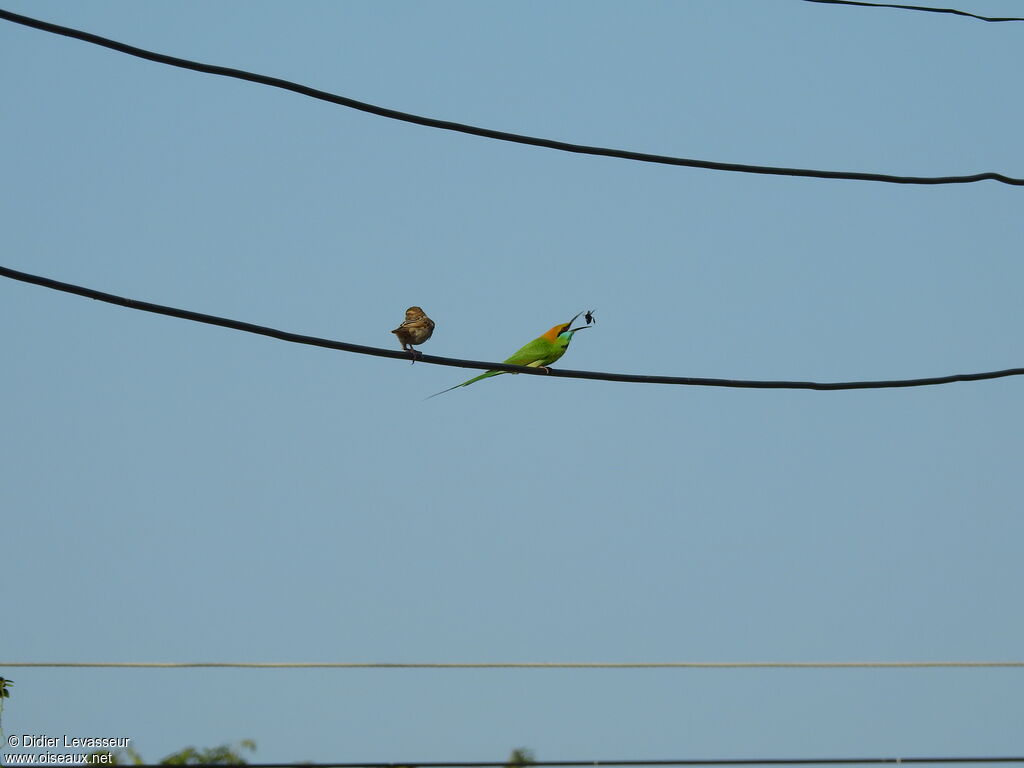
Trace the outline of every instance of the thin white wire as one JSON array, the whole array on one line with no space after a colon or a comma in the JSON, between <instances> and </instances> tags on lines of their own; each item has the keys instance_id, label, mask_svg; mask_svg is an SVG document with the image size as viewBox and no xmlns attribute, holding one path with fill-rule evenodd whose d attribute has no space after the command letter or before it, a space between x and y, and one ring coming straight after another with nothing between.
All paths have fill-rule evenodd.
<instances>
[{"instance_id":1,"label":"thin white wire","mask_svg":"<svg viewBox=\"0 0 1024 768\"><path fill-rule=\"evenodd\" d=\"M873 661L823 662L101 662L0 662L0 668L230 668L257 669L377 669L381 668L414 669L651 669L671 668L692 669L747 669L754 668L799 669L806 668L829 669L868 668L1024 668L1024 661Z\"/></svg>"}]
</instances>

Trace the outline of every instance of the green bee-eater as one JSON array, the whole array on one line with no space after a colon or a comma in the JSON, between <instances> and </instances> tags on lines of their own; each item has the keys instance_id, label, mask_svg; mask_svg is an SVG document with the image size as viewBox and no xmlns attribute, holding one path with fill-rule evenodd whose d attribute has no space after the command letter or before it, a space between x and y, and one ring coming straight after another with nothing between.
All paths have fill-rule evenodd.
<instances>
[{"instance_id":1,"label":"green bee-eater","mask_svg":"<svg viewBox=\"0 0 1024 768\"><path fill-rule=\"evenodd\" d=\"M562 357L569 345L575 332L589 326L571 328L572 324L582 312L572 318L569 322L557 325L524 346L503 362L519 366L544 368ZM508 371L488 371L480 375L430 396L430 398L457 388L467 386L482 379L505 373L513 373Z\"/></svg>"}]
</instances>

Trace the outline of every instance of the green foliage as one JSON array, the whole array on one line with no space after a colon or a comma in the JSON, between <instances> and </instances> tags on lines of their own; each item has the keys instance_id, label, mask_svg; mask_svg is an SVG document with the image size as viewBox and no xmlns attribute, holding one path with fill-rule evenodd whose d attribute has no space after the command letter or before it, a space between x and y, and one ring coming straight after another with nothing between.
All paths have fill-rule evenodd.
<instances>
[{"instance_id":1,"label":"green foliage","mask_svg":"<svg viewBox=\"0 0 1024 768\"><path fill-rule=\"evenodd\" d=\"M256 742L250 739L244 739L234 746L227 744L209 748L198 748L190 746L166 756L160 761L158 765L177 766L220 765L230 766L237 765L247 765L247 761L243 756L243 752L256 752ZM107 765L130 766L145 765L146 761L142 757L135 749L130 747L115 751L95 751L86 758L86 763L92 765ZM536 762L535 753L527 748L515 748L510 754L504 768L524 768Z\"/></svg>"},{"instance_id":2,"label":"green foliage","mask_svg":"<svg viewBox=\"0 0 1024 768\"><path fill-rule=\"evenodd\" d=\"M246 739L239 742L237 749L227 745L203 749L197 749L191 746L167 756L159 762L162 765L245 765L248 761L241 755L242 750L255 751L256 745L253 740Z\"/></svg>"},{"instance_id":3,"label":"green foliage","mask_svg":"<svg viewBox=\"0 0 1024 768\"><path fill-rule=\"evenodd\" d=\"M9 686L13 685L13 681L2 677L0 677L0 739L3 735L2 724L2 715L4 703L4 699L10 697L10 693Z\"/></svg>"},{"instance_id":4,"label":"green foliage","mask_svg":"<svg viewBox=\"0 0 1024 768\"><path fill-rule=\"evenodd\" d=\"M250 739L243 739L235 746L227 744L209 748L198 748L190 746L166 756L159 763L160 765L177 766L204 765L246 765L247 761L243 755L244 751L252 752L256 751L256 742ZM86 763L96 765L145 765L147 761L134 749L130 747L112 752L108 751L97 751L89 754Z\"/></svg>"},{"instance_id":5,"label":"green foliage","mask_svg":"<svg viewBox=\"0 0 1024 768\"><path fill-rule=\"evenodd\" d=\"M519 768L535 763L535 755L533 751L527 748L517 748L512 750L505 768Z\"/></svg>"}]
</instances>

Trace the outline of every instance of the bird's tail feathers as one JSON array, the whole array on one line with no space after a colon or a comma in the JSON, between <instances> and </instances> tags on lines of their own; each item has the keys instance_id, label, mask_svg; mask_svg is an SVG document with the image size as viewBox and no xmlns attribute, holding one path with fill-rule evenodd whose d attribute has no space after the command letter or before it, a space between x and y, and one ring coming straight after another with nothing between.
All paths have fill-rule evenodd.
<instances>
[{"instance_id":1,"label":"bird's tail feathers","mask_svg":"<svg viewBox=\"0 0 1024 768\"><path fill-rule=\"evenodd\" d=\"M457 388L464 387L476 382L482 379L506 373L508 371L488 371L480 375L429 396L427 399L443 394Z\"/></svg>"}]
</instances>

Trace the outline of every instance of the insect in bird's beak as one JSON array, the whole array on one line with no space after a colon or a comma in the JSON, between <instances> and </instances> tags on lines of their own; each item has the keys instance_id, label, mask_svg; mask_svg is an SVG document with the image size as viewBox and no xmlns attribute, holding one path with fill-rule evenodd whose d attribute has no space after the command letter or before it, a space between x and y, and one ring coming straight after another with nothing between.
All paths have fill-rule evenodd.
<instances>
[{"instance_id":1,"label":"insect in bird's beak","mask_svg":"<svg viewBox=\"0 0 1024 768\"><path fill-rule=\"evenodd\" d=\"M585 313L581 311L574 316L566 325L566 331L562 332L573 332L587 328L590 324L575 328L571 328L572 323L579 317Z\"/></svg>"},{"instance_id":2,"label":"insect in bird's beak","mask_svg":"<svg viewBox=\"0 0 1024 768\"><path fill-rule=\"evenodd\" d=\"M590 328L590 325L594 318L593 309L587 312L587 325L579 328L572 328L572 324L575 323L575 319L585 312L578 312L573 315L569 322L565 324L565 330L561 333L574 333L578 331L582 331L587 328Z\"/></svg>"}]
</instances>

